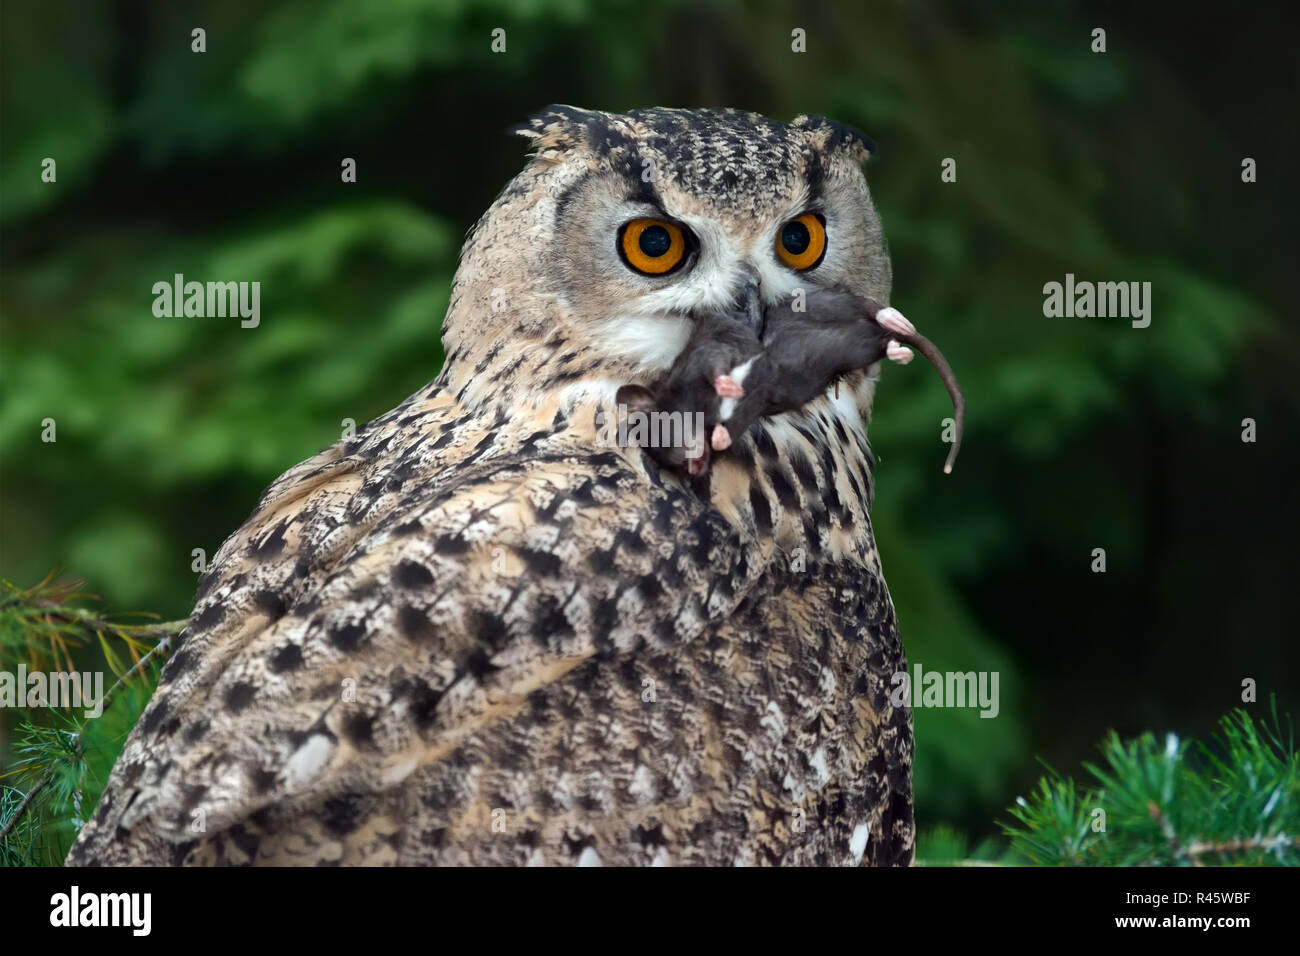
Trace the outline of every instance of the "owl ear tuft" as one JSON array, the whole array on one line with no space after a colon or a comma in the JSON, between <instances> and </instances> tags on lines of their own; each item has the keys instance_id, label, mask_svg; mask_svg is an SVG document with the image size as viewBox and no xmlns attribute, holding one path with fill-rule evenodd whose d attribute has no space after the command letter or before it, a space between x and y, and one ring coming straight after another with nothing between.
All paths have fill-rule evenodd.
<instances>
[{"instance_id":1,"label":"owl ear tuft","mask_svg":"<svg viewBox=\"0 0 1300 956\"><path fill-rule=\"evenodd\" d=\"M873 140L857 128L828 119L822 116L805 114L795 118L790 125L808 132L810 140L815 147L824 152L845 151L859 164L876 155L877 147Z\"/></svg>"},{"instance_id":2,"label":"owl ear tuft","mask_svg":"<svg viewBox=\"0 0 1300 956\"><path fill-rule=\"evenodd\" d=\"M568 150L590 142L591 127L604 124L604 115L599 112L566 105L551 104L532 116L525 122L511 128L512 133L529 138L538 154L549 150Z\"/></svg>"}]
</instances>

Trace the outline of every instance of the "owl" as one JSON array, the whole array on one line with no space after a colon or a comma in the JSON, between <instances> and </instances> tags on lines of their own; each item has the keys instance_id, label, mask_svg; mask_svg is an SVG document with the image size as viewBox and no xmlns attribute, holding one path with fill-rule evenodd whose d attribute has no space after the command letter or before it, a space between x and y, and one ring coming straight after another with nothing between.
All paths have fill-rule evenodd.
<instances>
[{"instance_id":1,"label":"owl","mask_svg":"<svg viewBox=\"0 0 1300 956\"><path fill-rule=\"evenodd\" d=\"M897 865L913 860L911 713L891 702L892 677L907 668L869 517L874 465L864 432L879 365L855 373L795 411L758 419L699 478L660 467L643 449L602 440L620 386L653 383L677 361L701 310L772 305L805 290L833 287L888 304L891 266L862 168L872 145L859 131L813 115L782 123L739 110L642 109L622 115L554 105L521 126L532 156L467 236L442 332L446 361L438 376L391 411L275 480L202 577L192 615L67 862L74 864L469 865Z\"/></svg>"}]
</instances>

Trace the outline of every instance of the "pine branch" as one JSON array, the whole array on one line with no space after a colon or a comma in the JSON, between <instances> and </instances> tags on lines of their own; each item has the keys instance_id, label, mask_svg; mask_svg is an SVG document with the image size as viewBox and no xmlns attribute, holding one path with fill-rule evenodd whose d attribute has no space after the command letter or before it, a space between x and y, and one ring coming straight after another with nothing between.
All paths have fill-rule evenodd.
<instances>
[{"instance_id":1,"label":"pine branch","mask_svg":"<svg viewBox=\"0 0 1300 956\"><path fill-rule=\"evenodd\" d=\"M1216 843L1195 843L1186 848L1186 853L1190 856L1197 857L1210 853L1235 853L1253 850L1261 850L1272 852L1289 847L1300 847L1300 836L1290 836L1280 834L1274 837L1250 839Z\"/></svg>"},{"instance_id":2,"label":"pine branch","mask_svg":"<svg viewBox=\"0 0 1300 956\"><path fill-rule=\"evenodd\" d=\"M1103 764L1084 764L1094 782L1084 787L1050 770L1029 798L1021 798L1008 810L1013 820L1001 824L1016 853L1039 865L1300 865L1300 757L1289 734L1284 741L1275 713L1273 729L1255 723L1243 709L1222 718L1218 732L1208 743L1187 743L1169 734L1161 745L1151 733L1126 742L1113 734L1102 744Z\"/></svg>"},{"instance_id":3,"label":"pine branch","mask_svg":"<svg viewBox=\"0 0 1300 956\"><path fill-rule=\"evenodd\" d=\"M96 597L81 592L81 582L55 582L53 574L32 588L19 588L7 581L0 581L0 670L22 661L32 670L75 671L71 651L97 644L116 679L100 701L100 713L105 713L120 691L141 677L152 662L167 654L186 621L158 621L156 615L135 615L153 619L145 623L129 623L82 604ZM20 757L3 776L18 776L33 781L25 793L14 787L0 788L0 862L35 862L32 853L40 851L61 860L61 851L43 840L46 830L66 831L80 826L86 774L87 732L92 725L79 715L44 707L26 710L12 750ZM131 663L120 660L115 645L126 650ZM138 716L138 708L128 716L128 728Z\"/></svg>"},{"instance_id":4,"label":"pine branch","mask_svg":"<svg viewBox=\"0 0 1300 956\"><path fill-rule=\"evenodd\" d=\"M82 592L83 581L58 582L53 571L42 581L31 588L21 588L6 580L0 580L0 651L6 664L11 655L31 663L36 668L73 670L68 646L85 646L97 641L104 649L111 666L116 662L105 638L120 640L135 659L153 643L175 637L183 629L185 621L157 621L158 615L138 614L134 616L152 618L149 623L135 624L109 618L100 611L78 606L73 601L98 600L98 596ZM120 668L113 671L120 676Z\"/></svg>"},{"instance_id":5,"label":"pine branch","mask_svg":"<svg viewBox=\"0 0 1300 956\"><path fill-rule=\"evenodd\" d=\"M30 788L13 814L0 830L0 844L5 840L37 796L53 779L54 771L49 769L32 788Z\"/></svg>"}]
</instances>

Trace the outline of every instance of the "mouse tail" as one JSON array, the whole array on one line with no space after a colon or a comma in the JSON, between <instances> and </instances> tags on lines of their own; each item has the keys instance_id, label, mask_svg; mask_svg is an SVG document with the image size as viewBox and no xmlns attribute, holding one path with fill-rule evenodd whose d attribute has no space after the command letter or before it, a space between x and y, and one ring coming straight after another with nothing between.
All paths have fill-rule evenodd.
<instances>
[{"instance_id":1,"label":"mouse tail","mask_svg":"<svg viewBox=\"0 0 1300 956\"><path fill-rule=\"evenodd\" d=\"M896 337L917 350L936 368L948 391L953 405L955 426L954 440L943 469L945 474L951 474L958 455L964 431L966 404L962 390L954 372L938 347L919 332L905 335L895 333Z\"/></svg>"}]
</instances>

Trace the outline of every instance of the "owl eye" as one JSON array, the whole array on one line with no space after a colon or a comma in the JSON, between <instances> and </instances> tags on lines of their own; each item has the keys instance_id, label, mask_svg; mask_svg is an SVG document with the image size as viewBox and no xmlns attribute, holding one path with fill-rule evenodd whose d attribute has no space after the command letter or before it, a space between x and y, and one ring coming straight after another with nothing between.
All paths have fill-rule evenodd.
<instances>
[{"instance_id":1,"label":"owl eye","mask_svg":"<svg viewBox=\"0 0 1300 956\"><path fill-rule=\"evenodd\" d=\"M791 268L802 271L810 269L818 265L824 256L827 247L824 219L820 214L808 213L786 222L782 227L776 241L776 250L781 261Z\"/></svg>"},{"instance_id":2,"label":"owl eye","mask_svg":"<svg viewBox=\"0 0 1300 956\"><path fill-rule=\"evenodd\" d=\"M619 230L618 247L623 260L635 271L649 275L664 275L678 268L686 258L687 244L686 237L682 228L668 221L650 218L642 218L629 221Z\"/></svg>"}]
</instances>

